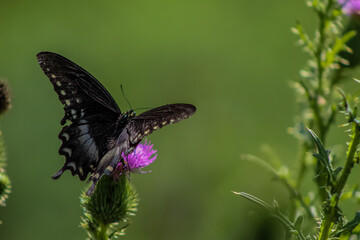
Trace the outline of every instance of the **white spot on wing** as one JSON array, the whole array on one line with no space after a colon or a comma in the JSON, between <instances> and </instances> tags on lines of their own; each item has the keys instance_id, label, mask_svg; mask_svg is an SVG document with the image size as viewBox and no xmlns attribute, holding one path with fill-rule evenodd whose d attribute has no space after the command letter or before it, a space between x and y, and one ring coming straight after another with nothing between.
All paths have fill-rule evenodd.
<instances>
[{"instance_id":1,"label":"white spot on wing","mask_svg":"<svg viewBox=\"0 0 360 240\"><path fill-rule=\"evenodd\" d=\"M66 165L71 168L75 171L76 167L75 163L74 162L70 162Z\"/></svg>"},{"instance_id":2,"label":"white spot on wing","mask_svg":"<svg viewBox=\"0 0 360 240\"><path fill-rule=\"evenodd\" d=\"M67 142L70 138L69 134L65 133L62 134L62 135L65 139Z\"/></svg>"},{"instance_id":3,"label":"white spot on wing","mask_svg":"<svg viewBox=\"0 0 360 240\"><path fill-rule=\"evenodd\" d=\"M77 117L76 110L72 109L71 108L71 112L73 119L76 119Z\"/></svg>"},{"instance_id":4,"label":"white spot on wing","mask_svg":"<svg viewBox=\"0 0 360 240\"><path fill-rule=\"evenodd\" d=\"M63 90L61 90L60 93L62 95L66 95L65 91Z\"/></svg>"},{"instance_id":5,"label":"white spot on wing","mask_svg":"<svg viewBox=\"0 0 360 240\"><path fill-rule=\"evenodd\" d=\"M68 153L68 154L70 158L72 154L72 150L69 148L63 148L62 151L66 153Z\"/></svg>"},{"instance_id":6,"label":"white spot on wing","mask_svg":"<svg viewBox=\"0 0 360 240\"><path fill-rule=\"evenodd\" d=\"M61 86L62 85L60 81L56 81L56 85L59 86Z\"/></svg>"},{"instance_id":7,"label":"white spot on wing","mask_svg":"<svg viewBox=\"0 0 360 240\"><path fill-rule=\"evenodd\" d=\"M53 74L51 74L51 78L55 79L57 77Z\"/></svg>"},{"instance_id":8,"label":"white spot on wing","mask_svg":"<svg viewBox=\"0 0 360 240\"><path fill-rule=\"evenodd\" d=\"M66 98L65 103L68 107L69 106L71 105L71 101L67 99Z\"/></svg>"}]
</instances>

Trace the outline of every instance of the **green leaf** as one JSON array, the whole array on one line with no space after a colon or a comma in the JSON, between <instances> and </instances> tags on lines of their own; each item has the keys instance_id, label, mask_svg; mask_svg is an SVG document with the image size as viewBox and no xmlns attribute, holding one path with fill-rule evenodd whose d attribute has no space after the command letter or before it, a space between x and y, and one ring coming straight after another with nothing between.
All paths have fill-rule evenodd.
<instances>
[{"instance_id":1,"label":"green leaf","mask_svg":"<svg viewBox=\"0 0 360 240\"><path fill-rule=\"evenodd\" d=\"M344 237L351 235L351 234L355 228L359 225L360 221L360 212L357 212L355 215L354 219L353 219L347 223L341 228L331 234L331 237L337 237L342 236ZM341 237L339 238L342 239ZM345 239L347 238L343 238Z\"/></svg>"},{"instance_id":2,"label":"green leaf","mask_svg":"<svg viewBox=\"0 0 360 240\"><path fill-rule=\"evenodd\" d=\"M332 186L334 182L334 179L333 168L331 164L330 157L329 159L330 150L326 150L321 141L316 134L312 130L308 128L308 130L312 137L318 150L318 153L312 154L317 158L318 158L324 167L326 171L328 179L327 178L328 184Z\"/></svg>"}]
</instances>

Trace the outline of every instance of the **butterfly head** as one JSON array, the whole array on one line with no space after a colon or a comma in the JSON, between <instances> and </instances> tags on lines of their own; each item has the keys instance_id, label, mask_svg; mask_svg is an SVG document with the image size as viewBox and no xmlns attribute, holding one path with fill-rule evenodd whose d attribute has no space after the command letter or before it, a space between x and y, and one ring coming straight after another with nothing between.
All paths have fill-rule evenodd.
<instances>
[{"instance_id":1,"label":"butterfly head","mask_svg":"<svg viewBox=\"0 0 360 240\"><path fill-rule=\"evenodd\" d=\"M121 115L120 117L122 120L123 121L128 122L128 121L136 116L136 114L134 110L130 110L126 112Z\"/></svg>"},{"instance_id":2,"label":"butterfly head","mask_svg":"<svg viewBox=\"0 0 360 240\"><path fill-rule=\"evenodd\" d=\"M121 114L118 119L118 124L121 126L125 126L130 120L136 116L136 114L134 110L130 110L126 112Z\"/></svg>"},{"instance_id":3,"label":"butterfly head","mask_svg":"<svg viewBox=\"0 0 360 240\"><path fill-rule=\"evenodd\" d=\"M124 114L126 114L128 116L126 117L130 119L136 116L136 114L134 110L130 110Z\"/></svg>"}]
</instances>

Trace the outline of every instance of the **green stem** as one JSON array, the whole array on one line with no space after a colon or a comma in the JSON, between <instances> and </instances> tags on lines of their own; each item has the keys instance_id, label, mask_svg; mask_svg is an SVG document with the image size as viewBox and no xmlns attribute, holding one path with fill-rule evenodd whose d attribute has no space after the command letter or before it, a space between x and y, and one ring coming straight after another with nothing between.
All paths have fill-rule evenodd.
<instances>
[{"instance_id":1,"label":"green stem","mask_svg":"<svg viewBox=\"0 0 360 240\"><path fill-rule=\"evenodd\" d=\"M100 226L100 232L99 230L97 237L98 235L97 240L107 240L108 238L107 234L107 230L109 226L108 224L106 225L101 223Z\"/></svg>"},{"instance_id":2,"label":"green stem","mask_svg":"<svg viewBox=\"0 0 360 240\"><path fill-rule=\"evenodd\" d=\"M334 224L336 215L336 210L341 194L350 174L353 167L355 163L355 156L360 140L360 134L359 127L356 123L352 123L354 124L354 133L350 142L345 165L342 171L341 175L337 180L334 187L331 192L333 196L330 203L330 211L323 211L325 212L324 218L321 224L319 239L322 240L327 240L332 226Z\"/></svg>"},{"instance_id":3,"label":"green stem","mask_svg":"<svg viewBox=\"0 0 360 240\"><path fill-rule=\"evenodd\" d=\"M325 31L331 16L332 9L334 5L334 0L329 0L325 8L326 9L320 10L320 9L317 11L319 20L319 35L320 37L315 54L318 72L318 85L316 100L318 100L318 97L322 95L323 93L323 78L324 68L322 64L322 56L324 49L326 36L325 35ZM325 139L319 138L323 141Z\"/></svg>"},{"instance_id":4,"label":"green stem","mask_svg":"<svg viewBox=\"0 0 360 240\"><path fill-rule=\"evenodd\" d=\"M341 194L342 191L346 183L352 169L355 163L354 159L357 149L358 144L359 146L360 138L360 134L359 127L358 125L354 123L354 134L352 135L352 139L349 146L349 150L347 154L347 157L345 165L341 175L336 182L336 184L333 193Z\"/></svg>"},{"instance_id":5,"label":"green stem","mask_svg":"<svg viewBox=\"0 0 360 240\"><path fill-rule=\"evenodd\" d=\"M340 197L339 195L334 195L334 199L333 199L336 205L334 206L330 206L330 211L326 214L325 215L321 224L319 238L319 240L327 240L331 229L331 227L334 223L334 220L336 212L336 208L338 201Z\"/></svg>"},{"instance_id":6,"label":"green stem","mask_svg":"<svg viewBox=\"0 0 360 240\"><path fill-rule=\"evenodd\" d=\"M326 22L326 16L327 16L326 12L327 11L323 12L319 10L318 12L319 22L319 35L320 37L319 42L317 46L315 54L316 58L317 68L318 73L317 77L318 83L318 87L316 93L317 96L321 95L322 95L322 93L323 71L324 71L322 63L322 59L321 59L324 46L325 34L324 35L326 25L325 20ZM316 101L318 97L315 98Z\"/></svg>"},{"instance_id":7,"label":"green stem","mask_svg":"<svg viewBox=\"0 0 360 240\"><path fill-rule=\"evenodd\" d=\"M325 8L326 9L319 9L317 10L319 21L319 30L318 28L319 36L319 41L315 50L314 55L316 59L317 71L317 79L318 85L315 91L313 96L309 98L309 104L314 114L314 119L317 126L317 130L319 135L320 140L325 144L325 140L327 133L329 129L329 124L327 124L325 119L323 119L320 108L318 102L321 97L324 97L323 82L325 79L324 73L326 68L323 65L322 57L325 50L326 52L326 30L328 22L331 18L331 14L334 4L334 0L329 0ZM323 180L320 176L316 180L318 187L319 196L321 201L325 201L327 197L326 191L323 187ZM323 166L317 161L317 167L315 173L318 177L320 174L323 170ZM329 121L332 122L332 115Z\"/></svg>"},{"instance_id":8,"label":"green stem","mask_svg":"<svg viewBox=\"0 0 360 240\"><path fill-rule=\"evenodd\" d=\"M324 143L326 134L323 120L321 115L321 111L318 104L318 96L314 97L310 103L310 105L314 113L315 120L316 124L317 122L318 128L319 139Z\"/></svg>"}]
</instances>

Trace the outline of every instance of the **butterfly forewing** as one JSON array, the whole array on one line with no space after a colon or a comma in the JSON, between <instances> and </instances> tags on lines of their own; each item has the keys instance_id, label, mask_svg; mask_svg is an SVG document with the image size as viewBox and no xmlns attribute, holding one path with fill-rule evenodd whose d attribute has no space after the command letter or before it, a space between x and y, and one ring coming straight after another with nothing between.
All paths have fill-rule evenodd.
<instances>
[{"instance_id":1,"label":"butterfly forewing","mask_svg":"<svg viewBox=\"0 0 360 240\"><path fill-rule=\"evenodd\" d=\"M130 120L130 121L126 128L130 134L130 139L131 145L136 145L142 140L144 136L148 135L157 130L167 125L172 124L187 118L194 114L196 110L195 106L188 104L171 104L158 107L150 110L140 114L134 118Z\"/></svg>"},{"instance_id":2,"label":"butterfly forewing","mask_svg":"<svg viewBox=\"0 0 360 240\"><path fill-rule=\"evenodd\" d=\"M64 127L58 136L63 142L58 152L66 157L66 161L63 167L52 177L57 178L66 170L70 170L73 175L77 174L81 180L85 180L89 172L91 172L95 169L100 158L107 150L107 139L115 133L116 121L120 114L120 110L111 96L101 84L92 76L79 66L67 59L57 54L46 52L42 52L37 55L38 60L41 67L50 80L60 100L64 105L65 115L60 123L65 124L67 120L72 121L69 125Z\"/></svg>"},{"instance_id":3,"label":"butterfly forewing","mask_svg":"<svg viewBox=\"0 0 360 240\"><path fill-rule=\"evenodd\" d=\"M78 96L87 96L94 101L114 112L121 112L115 101L105 88L101 84L98 80L85 70L71 61L57 54L49 52L40 52L37 56L38 61L41 68L50 80L59 96L60 101L64 104L66 99L65 95L71 95L76 101L77 90L81 88L82 92ZM90 104L90 102L83 102L83 104ZM65 92L61 92L62 89Z\"/></svg>"}]
</instances>

